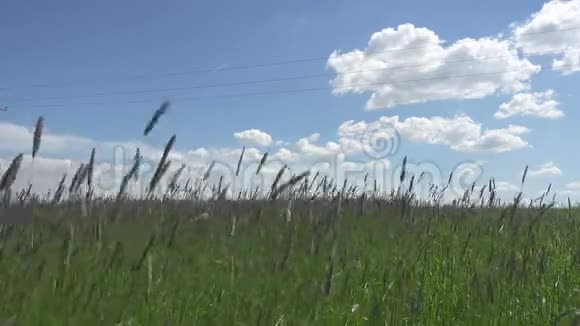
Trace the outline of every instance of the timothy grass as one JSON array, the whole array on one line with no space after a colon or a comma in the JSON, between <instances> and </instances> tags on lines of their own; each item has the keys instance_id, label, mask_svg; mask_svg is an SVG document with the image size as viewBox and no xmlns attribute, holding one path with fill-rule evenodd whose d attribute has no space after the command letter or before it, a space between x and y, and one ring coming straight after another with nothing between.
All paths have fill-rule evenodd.
<instances>
[{"instance_id":1,"label":"timothy grass","mask_svg":"<svg viewBox=\"0 0 580 326\"><path fill-rule=\"evenodd\" d=\"M171 104L169 101L164 101L161 105L158 110L155 111L152 117L146 125L145 129L144 130L144 136L147 136L152 130L158 122L161 116L165 114L168 110Z\"/></svg>"},{"instance_id":2,"label":"timothy grass","mask_svg":"<svg viewBox=\"0 0 580 326\"><path fill-rule=\"evenodd\" d=\"M342 185L318 173L311 179L307 170L281 183L286 166L279 171L270 188L241 190L236 200L227 198L228 185L207 185L215 163L211 163L202 177L182 187L176 182L184 167L173 174L170 190L160 199L151 194L137 199L126 194L127 183L136 178L141 159L138 149L131 169L126 173L116 197L93 196L91 177L96 154L93 149L89 162L80 167L68 188L63 176L53 196L31 195L31 186L19 193L17 202L4 198L0 207L0 218L14 222L0 225L0 325L457 325L580 325L580 210L569 201L565 209L548 200L551 187L540 197L524 204L521 191L512 202L501 202L497 197L494 179L479 190L474 185L450 204L442 200L454 175L450 175L447 185L431 185L428 198L420 198L413 190L423 177L409 176L404 157L399 188L381 194L374 179L372 191L366 189L369 176L365 176L363 190L345 180ZM171 136L148 188L153 190L169 167L168 156L176 137ZM23 157L18 155L2 176L0 190L9 195ZM145 129L146 135L167 109L168 102L159 109ZM32 223L18 225L18 215L32 216ZM33 154L39 151L40 136L34 137ZM257 174L268 159L266 152L258 165ZM209 200L200 194L212 188ZM527 167L522 176L522 189L527 175ZM242 165L244 149L237 165ZM81 187L86 177L88 189Z\"/></svg>"},{"instance_id":3,"label":"timothy grass","mask_svg":"<svg viewBox=\"0 0 580 326\"><path fill-rule=\"evenodd\" d=\"M44 120L42 116L38 118L33 136L32 158L36 158L35 157L40 147L41 139L44 126Z\"/></svg>"}]
</instances>

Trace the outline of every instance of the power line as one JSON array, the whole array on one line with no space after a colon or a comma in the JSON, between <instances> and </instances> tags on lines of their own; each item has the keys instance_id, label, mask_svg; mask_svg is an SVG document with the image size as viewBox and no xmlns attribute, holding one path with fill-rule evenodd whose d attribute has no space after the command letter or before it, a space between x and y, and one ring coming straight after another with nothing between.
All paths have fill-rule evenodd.
<instances>
[{"instance_id":1,"label":"power line","mask_svg":"<svg viewBox=\"0 0 580 326\"><path fill-rule=\"evenodd\" d=\"M14 99L16 104L21 103L41 101L62 100L97 97L121 95L125 95L148 94L162 92L179 91L201 89L236 86L252 85L276 82L291 81L319 78L325 77L327 78L344 75L383 71L387 71L414 68L418 68L433 65L433 62L430 63L398 66L365 70L352 71L333 73L324 73L267 79L249 80L245 81L210 84L205 84L180 87L146 89L148 90L122 91L101 92L72 96L49 97L33 99ZM436 62L442 64L452 64L491 60L510 57L513 55L503 55L501 56L495 56L465 59L459 60L449 60ZM571 51L579 51L580 48L568 48L566 49L549 50L537 52L528 53L528 55L541 55L551 53L561 53Z\"/></svg>"},{"instance_id":2,"label":"power line","mask_svg":"<svg viewBox=\"0 0 580 326\"><path fill-rule=\"evenodd\" d=\"M152 79L163 77L170 77L206 73L229 71L244 70L289 65L328 60L329 56L316 57L297 59L292 59L283 61L242 65L237 65L220 68L204 68L186 71L165 73L149 74L136 75L131 77L127 77L119 80L129 80ZM8 86L0 87L0 90L25 89L28 88L47 88L74 85L79 83L95 81L96 80L77 80L73 81L53 82L48 83L24 85ZM370 56L401 51L418 50L436 47L440 47L441 44L415 47L409 47L372 52L365 52L365 56ZM547 31L524 33L518 35L518 37L534 36L538 35L570 31L580 29L580 26Z\"/></svg>"},{"instance_id":3,"label":"power line","mask_svg":"<svg viewBox=\"0 0 580 326\"><path fill-rule=\"evenodd\" d=\"M398 84L414 82L425 82L439 80L474 77L478 77L520 72L538 70L538 65L537 67L526 69L519 69L458 75L453 75L441 76L417 79L397 80L385 82L364 84L349 86L327 87L317 87L297 89L279 90L257 92L249 93L227 94L187 97L174 98L174 100L191 101L214 99L220 99L246 97L270 95L283 95L303 93L307 92L326 91L330 91L338 89L351 89ZM104 102L83 103L61 104L51 104L27 106L29 108L44 108L73 106L89 106L96 105L119 104L152 103L159 100L132 100L128 101ZM540 70L554 70L564 68L580 67L580 64L564 65L558 67L548 66L539 66Z\"/></svg>"},{"instance_id":4,"label":"power line","mask_svg":"<svg viewBox=\"0 0 580 326\"><path fill-rule=\"evenodd\" d=\"M552 33L557 32L567 31L580 29L580 26L576 26L578 27L572 27L549 31L544 31L532 32L524 33L517 35L518 37L525 36L531 36L535 35Z\"/></svg>"}]
</instances>

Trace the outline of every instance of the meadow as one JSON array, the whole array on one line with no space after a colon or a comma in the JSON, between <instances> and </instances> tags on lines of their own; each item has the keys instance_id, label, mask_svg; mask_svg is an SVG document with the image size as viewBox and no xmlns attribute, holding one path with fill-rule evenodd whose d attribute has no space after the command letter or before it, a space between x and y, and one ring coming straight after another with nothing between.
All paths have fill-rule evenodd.
<instances>
[{"instance_id":1,"label":"meadow","mask_svg":"<svg viewBox=\"0 0 580 326\"><path fill-rule=\"evenodd\" d=\"M141 157L138 151L115 196L98 196L91 188L95 151L88 162L82 165L69 183L63 178L50 195L31 193L30 188L15 192L11 190L23 158L19 154L3 172L0 187L3 194L0 235L0 325L458 325L580 325L580 210L570 202L556 206L549 189L540 197L526 202L521 192L511 202L499 201L493 180L480 188L472 187L454 201L443 201L446 185L434 185L427 199L415 194L416 179L405 174L405 163L400 178L401 186L389 192L378 192L371 179L363 189L348 183L337 185L333 180L307 172L282 179L284 167L269 188L229 195L225 186L208 184L211 165L204 176L183 185L173 182L163 195L151 193L137 198L126 193L127 185L135 178ZM152 191L163 177L177 181L177 176L165 176L170 162L168 155L176 139L172 136L148 185ZM31 152L34 158L41 147L43 119L38 120ZM147 135L167 108L163 104L144 129ZM26 223L13 219L30 215ZM268 162L265 154L259 166Z\"/></svg>"}]
</instances>

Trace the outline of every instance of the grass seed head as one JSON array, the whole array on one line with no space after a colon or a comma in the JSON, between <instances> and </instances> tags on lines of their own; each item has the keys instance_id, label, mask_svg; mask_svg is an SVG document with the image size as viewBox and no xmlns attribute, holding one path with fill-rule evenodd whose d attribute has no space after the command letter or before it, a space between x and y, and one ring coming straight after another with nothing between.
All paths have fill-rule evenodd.
<instances>
[{"instance_id":1,"label":"grass seed head","mask_svg":"<svg viewBox=\"0 0 580 326\"><path fill-rule=\"evenodd\" d=\"M168 101L164 101L166 102L163 102L158 110L156 110L153 116L149 122L147 124L144 130L144 136L147 136L155 126L158 122L160 117L165 114L170 106L171 103Z\"/></svg>"},{"instance_id":2,"label":"grass seed head","mask_svg":"<svg viewBox=\"0 0 580 326\"><path fill-rule=\"evenodd\" d=\"M245 146L244 146L240 155L237 166L236 172L236 176L238 176L240 171L241 166L243 159L243 158L245 151Z\"/></svg>"},{"instance_id":3,"label":"grass seed head","mask_svg":"<svg viewBox=\"0 0 580 326\"><path fill-rule=\"evenodd\" d=\"M44 124L44 117L40 116L37 121L33 137L32 157L33 159L35 158L40 146Z\"/></svg>"},{"instance_id":4,"label":"grass seed head","mask_svg":"<svg viewBox=\"0 0 580 326\"><path fill-rule=\"evenodd\" d=\"M69 193L73 193L74 191L77 187L77 183L80 184L79 177L80 179L81 174L83 174L83 170L85 169L85 165L86 164L82 163L81 164L73 176L69 189Z\"/></svg>"},{"instance_id":5,"label":"grass seed head","mask_svg":"<svg viewBox=\"0 0 580 326\"><path fill-rule=\"evenodd\" d=\"M215 165L215 161L212 161L208 168L204 174L203 177L203 181L207 181Z\"/></svg>"},{"instance_id":6,"label":"grass seed head","mask_svg":"<svg viewBox=\"0 0 580 326\"><path fill-rule=\"evenodd\" d=\"M258 166L256 173L257 176L261 170L263 166L266 162L268 156L268 152L265 152Z\"/></svg>"},{"instance_id":7,"label":"grass seed head","mask_svg":"<svg viewBox=\"0 0 580 326\"><path fill-rule=\"evenodd\" d=\"M13 159L9 167L5 172L0 180L0 191L7 190L11 188L16 178L18 172L22 163L23 158L23 154L20 153Z\"/></svg>"},{"instance_id":8,"label":"grass seed head","mask_svg":"<svg viewBox=\"0 0 580 326\"><path fill-rule=\"evenodd\" d=\"M404 179L405 181L406 172L407 156L405 156L403 160L402 168L400 176L400 183L403 183Z\"/></svg>"},{"instance_id":9,"label":"grass seed head","mask_svg":"<svg viewBox=\"0 0 580 326\"><path fill-rule=\"evenodd\" d=\"M88 165L86 166L87 182L89 189L92 187L93 173L94 169L95 157L95 148L93 148L91 152L91 154ZM83 182L81 181L80 181L81 183Z\"/></svg>"}]
</instances>

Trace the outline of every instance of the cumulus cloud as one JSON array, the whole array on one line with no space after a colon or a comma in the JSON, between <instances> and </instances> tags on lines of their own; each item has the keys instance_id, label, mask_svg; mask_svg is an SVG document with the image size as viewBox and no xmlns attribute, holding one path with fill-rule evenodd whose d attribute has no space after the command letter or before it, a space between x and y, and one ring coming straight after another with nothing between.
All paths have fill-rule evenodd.
<instances>
[{"instance_id":1,"label":"cumulus cloud","mask_svg":"<svg viewBox=\"0 0 580 326\"><path fill-rule=\"evenodd\" d=\"M531 176L561 176L562 174L562 170L558 167L556 163L552 161L545 163L534 169L530 169L528 173Z\"/></svg>"},{"instance_id":2,"label":"cumulus cloud","mask_svg":"<svg viewBox=\"0 0 580 326\"><path fill-rule=\"evenodd\" d=\"M500 105L500 109L495 113L494 117L497 119L504 119L519 115L524 116L532 116L550 119L557 119L564 116L564 112L559 109L559 102L553 99L555 92L552 90L548 90L544 92L526 93L521 93L514 95L512 99L508 102Z\"/></svg>"},{"instance_id":3,"label":"cumulus cloud","mask_svg":"<svg viewBox=\"0 0 580 326\"><path fill-rule=\"evenodd\" d=\"M424 117L412 117L402 120L397 116L388 117L384 116L371 123L348 121L339 126L339 136L353 138L368 129L385 130L388 138L394 129L403 137L413 142L422 143L444 145L456 151L463 152L488 153L500 153L525 148L531 146L521 136L530 131L526 127L511 125L505 128L495 129L483 129L481 124L477 123L467 116L458 116L453 118L435 117L428 118Z\"/></svg>"},{"instance_id":4,"label":"cumulus cloud","mask_svg":"<svg viewBox=\"0 0 580 326\"><path fill-rule=\"evenodd\" d=\"M294 162L298 160L300 156L296 153L286 148L280 148L277 152L273 154L273 158L283 161L288 162Z\"/></svg>"},{"instance_id":5,"label":"cumulus cloud","mask_svg":"<svg viewBox=\"0 0 580 326\"><path fill-rule=\"evenodd\" d=\"M338 74L331 83L333 87L333 94L338 95L350 93L372 93L366 105L367 110L393 107L398 105L450 99L479 99L499 92L512 93L528 89L531 76L540 71L541 67L533 64L526 59L520 57L509 41L491 37L477 39L465 38L447 46L434 31L409 24L404 24L394 28L387 28L372 35L366 49L342 53L334 50L326 64Z\"/></svg>"},{"instance_id":6,"label":"cumulus cloud","mask_svg":"<svg viewBox=\"0 0 580 326\"><path fill-rule=\"evenodd\" d=\"M513 25L513 29L514 37L518 47L522 49L526 54L532 54L540 52L549 52L555 54L559 52L561 57L552 61L553 68L565 74L569 74L580 71L580 31L577 26L580 26L580 0L553 0L544 4L541 10L533 14L523 23Z\"/></svg>"},{"instance_id":7,"label":"cumulus cloud","mask_svg":"<svg viewBox=\"0 0 580 326\"><path fill-rule=\"evenodd\" d=\"M310 137L306 137L298 140L295 146L298 152L308 157L326 157L339 154L340 152L340 145L334 142L328 142L325 146L318 145L311 141Z\"/></svg>"},{"instance_id":8,"label":"cumulus cloud","mask_svg":"<svg viewBox=\"0 0 580 326\"><path fill-rule=\"evenodd\" d=\"M272 144L272 137L268 134L264 132L257 129L251 129L243 131L234 133L234 137L241 143L245 145L263 147L268 146Z\"/></svg>"}]
</instances>

